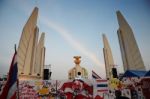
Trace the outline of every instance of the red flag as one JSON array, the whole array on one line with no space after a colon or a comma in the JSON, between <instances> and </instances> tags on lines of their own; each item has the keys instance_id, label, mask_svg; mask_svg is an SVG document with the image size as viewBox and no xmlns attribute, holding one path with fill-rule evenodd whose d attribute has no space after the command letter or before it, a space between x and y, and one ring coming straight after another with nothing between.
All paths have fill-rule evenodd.
<instances>
[{"instance_id":1,"label":"red flag","mask_svg":"<svg viewBox=\"0 0 150 99\"><path fill-rule=\"evenodd\" d=\"M15 52L11 63L8 75L6 84L5 85L3 89L2 88L2 93L0 95L0 99L16 99L17 97L17 91L16 93L17 89L18 81L17 83L18 79L18 74L17 59L17 52Z\"/></svg>"},{"instance_id":2,"label":"red flag","mask_svg":"<svg viewBox=\"0 0 150 99\"><path fill-rule=\"evenodd\" d=\"M91 99L81 94L78 94L77 97L76 95L74 99Z\"/></svg>"},{"instance_id":3,"label":"red flag","mask_svg":"<svg viewBox=\"0 0 150 99\"><path fill-rule=\"evenodd\" d=\"M97 99L104 99L104 98L98 95L94 98Z\"/></svg>"}]
</instances>

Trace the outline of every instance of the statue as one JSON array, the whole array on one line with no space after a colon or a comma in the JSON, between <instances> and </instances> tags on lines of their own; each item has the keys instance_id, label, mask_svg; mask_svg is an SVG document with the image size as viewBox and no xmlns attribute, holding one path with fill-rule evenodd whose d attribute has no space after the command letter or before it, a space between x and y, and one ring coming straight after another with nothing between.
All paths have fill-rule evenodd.
<instances>
[{"instance_id":1,"label":"statue","mask_svg":"<svg viewBox=\"0 0 150 99\"><path fill-rule=\"evenodd\" d=\"M75 67L73 67L70 71L69 69L68 75L68 79L83 79L81 78L87 79L88 77L88 73L86 69L80 66L81 60L80 61L81 57L82 56L74 56L74 60L75 58L74 63L75 63Z\"/></svg>"},{"instance_id":2,"label":"statue","mask_svg":"<svg viewBox=\"0 0 150 99\"><path fill-rule=\"evenodd\" d=\"M80 61L81 56L74 56L74 60L75 58L74 63L77 65L79 65L81 61L81 59Z\"/></svg>"}]
</instances>

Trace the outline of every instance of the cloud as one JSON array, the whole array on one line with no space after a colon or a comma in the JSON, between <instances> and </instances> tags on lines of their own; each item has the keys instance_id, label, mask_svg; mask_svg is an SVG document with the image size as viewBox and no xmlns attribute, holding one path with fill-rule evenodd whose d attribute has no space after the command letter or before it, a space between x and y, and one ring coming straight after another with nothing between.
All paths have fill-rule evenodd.
<instances>
[{"instance_id":1,"label":"cloud","mask_svg":"<svg viewBox=\"0 0 150 99\"><path fill-rule=\"evenodd\" d=\"M78 51L89 58L92 62L99 66L100 66L100 68L104 67L104 64L99 61L99 60L94 53L91 52L86 48L82 45L81 44L81 43L77 41L79 40L77 40L71 36L70 32L66 29L59 25L54 22L53 22L47 18L43 16L40 16L40 22L50 28L56 31L69 43L70 43L71 46Z\"/></svg>"}]
</instances>

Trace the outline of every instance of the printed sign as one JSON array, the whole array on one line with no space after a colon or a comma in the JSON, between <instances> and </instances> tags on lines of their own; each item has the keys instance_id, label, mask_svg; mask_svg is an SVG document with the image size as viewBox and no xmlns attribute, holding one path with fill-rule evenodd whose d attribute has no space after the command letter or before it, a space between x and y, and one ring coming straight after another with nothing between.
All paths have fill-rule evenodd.
<instances>
[{"instance_id":1,"label":"printed sign","mask_svg":"<svg viewBox=\"0 0 150 99\"><path fill-rule=\"evenodd\" d=\"M19 97L20 99L29 98L44 98L44 99L46 98L51 99L56 97L63 98L67 99L80 98L92 99L93 95L93 86L91 81L75 80L65 80L67 81L59 80L55 80L49 81L51 80L45 81L44 80L38 81L31 81L27 80L29 81L19 81Z\"/></svg>"}]
</instances>

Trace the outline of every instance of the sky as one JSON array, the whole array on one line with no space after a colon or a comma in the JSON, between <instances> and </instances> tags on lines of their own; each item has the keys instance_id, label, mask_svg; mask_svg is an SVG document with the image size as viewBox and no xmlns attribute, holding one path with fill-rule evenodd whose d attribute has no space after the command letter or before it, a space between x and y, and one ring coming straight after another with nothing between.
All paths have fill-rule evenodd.
<instances>
[{"instance_id":1,"label":"sky","mask_svg":"<svg viewBox=\"0 0 150 99\"><path fill-rule=\"evenodd\" d=\"M145 65L148 71L150 68L150 47L148 43L150 42L150 8L150 0L0 0L0 75L7 74L12 58L14 51L14 44L18 45L21 35L23 27L25 24L35 6L39 8L38 22L37 25L39 28L40 34L45 31L45 45L46 49L45 62L46 65L51 64L52 79L68 79L68 72L71 68L75 66L73 56L81 56L81 66L86 68L89 74L89 78L91 78L91 71L93 70L103 78L105 78L105 69L103 51L103 47L102 34L105 33L107 37L112 50L113 55L116 67L119 73L123 71L121 55L117 34L118 24L116 15L116 11L120 10L128 22L131 27L133 31L139 48Z\"/></svg>"}]
</instances>

